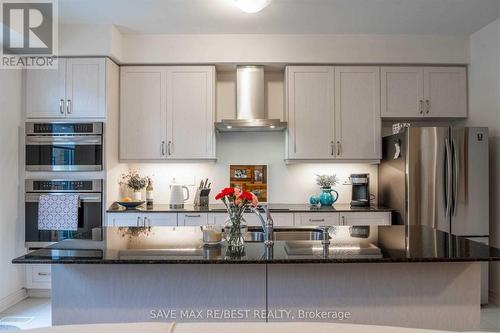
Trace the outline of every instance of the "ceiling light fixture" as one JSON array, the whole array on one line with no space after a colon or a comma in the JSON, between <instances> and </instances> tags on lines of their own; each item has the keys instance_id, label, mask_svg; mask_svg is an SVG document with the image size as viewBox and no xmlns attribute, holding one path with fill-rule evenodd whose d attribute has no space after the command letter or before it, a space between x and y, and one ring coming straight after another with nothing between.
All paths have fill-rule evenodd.
<instances>
[{"instance_id":1,"label":"ceiling light fixture","mask_svg":"<svg viewBox=\"0 0 500 333\"><path fill-rule=\"evenodd\" d=\"M247 13L254 13L258 12L262 10L269 5L272 1L273 0L233 0L237 7L241 10Z\"/></svg>"}]
</instances>

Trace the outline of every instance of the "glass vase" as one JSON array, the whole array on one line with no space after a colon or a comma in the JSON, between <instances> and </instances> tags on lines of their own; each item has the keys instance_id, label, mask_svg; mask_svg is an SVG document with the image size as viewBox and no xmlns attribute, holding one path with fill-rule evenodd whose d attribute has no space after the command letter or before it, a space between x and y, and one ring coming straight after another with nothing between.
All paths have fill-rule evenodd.
<instances>
[{"instance_id":1,"label":"glass vase","mask_svg":"<svg viewBox=\"0 0 500 333\"><path fill-rule=\"evenodd\" d=\"M224 226L224 231L225 237L227 244L228 249L238 251L244 248L245 237L247 230L247 226L246 222L243 217L239 216L231 216L226 222Z\"/></svg>"}]
</instances>

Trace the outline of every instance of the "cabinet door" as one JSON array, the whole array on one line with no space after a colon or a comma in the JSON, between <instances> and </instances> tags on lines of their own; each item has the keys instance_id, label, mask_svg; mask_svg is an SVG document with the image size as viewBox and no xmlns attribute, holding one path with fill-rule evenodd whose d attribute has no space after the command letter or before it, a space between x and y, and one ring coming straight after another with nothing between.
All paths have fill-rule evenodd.
<instances>
[{"instance_id":1,"label":"cabinet door","mask_svg":"<svg viewBox=\"0 0 500 333\"><path fill-rule=\"evenodd\" d=\"M181 159L215 159L215 154L214 146L215 96L214 88L215 84L215 71L213 66L176 66L168 68L167 77L167 131L168 135L167 152L168 158Z\"/></svg>"},{"instance_id":2,"label":"cabinet door","mask_svg":"<svg viewBox=\"0 0 500 333\"><path fill-rule=\"evenodd\" d=\"M66 109L67 117L78 118L106 118L106 88L106 58L72 58L67 60L66 71Z\"/></svg>"},{"instance_id":3,"label":"cabinet door","mask_svg":"<svg viewBox=\"0 0 500 333\"><path fill-rule=\"evenodd\" d=\"M142 215L138 213L107 213L107 226L120 227L136 227L143 226L143 222Z\"/></svg>"},{"instance_id":4,"label":"cabinet door","mask_svg":"<svg viewBox=\"0 0 500 333\"><path fill-rule=\"evenodd\" d=\"M257 226L262 227L262 223L258 217L255 213L244 213L243 216L248 226Z\"/></svg>"},{"instance_id":5,"label":"cabinet door","mask_svg":"<svg viewBox=\"0 0 500 333\"><path fill-rule=\"evenodd\" d=\"M391 212L349 212L345 213L340 213L340 225L357 226L385 225L391 225Z\"/></svg>"},{"instance_id":6,"label":"cabinet door","mask_svg":"<svg viewBox=\"0 0 500 333\"><path fill-rule=\"evenodd\" d=\"M176 226L178 225L177 218L177 214L175 213L152 213L148 214L143 214L144 226L150 227L161 226Z\"/></svg>"},{"instance_id":7,"label":"cabinet door","mask_svg":"<svg viewBox=\"0 0 500 333\"><path fill-rule=\"evenodd\" d=\"M224 226L225 223L228 219L229 218L228 213L211 213L208 218L209 224L216 225Z\"/></svg>"},{"instance_id":8,"label":"cabinet door","mask_svg":"<svg viewBox=\"0 0 500 333\"><path fill-rule=\"evenodd\" d=\"M63 118L66 116L65 105L65 85L66 59L59 58L58 61L58 69L29 69L25 71L26 75L26 106L27 118Z\"/></svg>"},{"instance_id":9,"label":"cabinet door","mask_svg":"<svg viewBox=\"0 0 500 333\"><path fill-rule=\"evenodd\" d=\"M467 80L465 67L426 67L424 70L424 83L425 115L431 117L442 117L446 118L457 117L467 117Z\"/></svg>"},{"instance_id":10,"label":"cabinet door","mask_svg":"<svg viewBox=\"0 0 500 333\"><path fill-rule=\"evenodd\" d=\"M271 214L274 224L275 227L288 226L294 226L294 214L292 213L271 213Z\"/></svg>"},{"instance_id":11,"label":"cabinet door","mask_svg":"<svg viewBox=\"0 0 500 333\"><path fill-rule=\"evenodd\" d=\"M337 158L346 159L381 159L381 128L380 105L380 86L379 67L363 66L365 67L335 67L335 96L336 152Z\"/></svg>"},{"instance_id":12,"label":"cabinet door","mask_svg":"<svg viewBox=\"0 0 500 333\"><path fill-rule=\"evenodd\" d=\"M120 158L132 160L151 159L162 159L166 157L166 72L165 67L155 67L157 66L145 67L126 66L121 68L121 96L120 119Z\"/></svg>"},{"instance_id":13,"label":"cabinet door","mask_svg":"<svg viewBox=\"0 0 500 333\"><path fill-rule=\"evenodd\" d=\"M340 216L339 213L295 213L295 225L310 226L332 226L339 225L339 220Z\"/></svg>"},{"instance_id":14,"label":"cabinet door","mask_svg":"<svg viewBox=\"0 0 500 333\"><path fill-rule=\"evenodd\" d=\"M407 118L422 117L424 110L423 99L424 101L424 76L422 67L381 67L381 116L391 118Z\"/></svg>"},{"instance_id":15,"label":"cabinet door","mask_svg":"<svg viewBox=\"0 0 500 333\"><path fill-rule=\"evenodd\" d=\"M38 265L34 265L26 265L26 287L29 289L51 289L51 265L44 265L46 264Z\"/></svg>"},{"instance_id":16,"label":"cabinet door","mask_svg":"<svg viewBox=\"0 0 500 333\"><path fill-rule=\"evenodd\" d=\"M289 123L288 130L288 159L330 159L335 158L333 146L334 134L334 68L317 66L289 66L287 70L287 90L288 119Z\"/></svg>"},{"instance_id":17,"label":"cabinet door","mask_svg":"<svg viewBox=\"0 0 500 333\"><path fill-rule=\"evenodd\" d=\"M179 213L178 216L178 225L181 226L200 226L207 225L208 223L208 214L206 213Z\"/></svg>"}]
</instances>

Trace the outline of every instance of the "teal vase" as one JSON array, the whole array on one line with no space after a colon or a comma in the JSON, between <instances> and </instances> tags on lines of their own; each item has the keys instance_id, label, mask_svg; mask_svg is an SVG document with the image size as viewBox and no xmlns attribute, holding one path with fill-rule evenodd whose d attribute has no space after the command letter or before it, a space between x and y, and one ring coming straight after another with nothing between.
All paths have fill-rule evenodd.
<instances>
[{"instance_id":1,"label":"teal vase","mask_svg":"<svg viewBox=\"0 0 500 333\"><path fill-rule=\"evenodd\" d=\"M338 192L330 188L322 188L322 192L320 196L320 202L322 206L331 206L337 201L338 197Z\"/></svg>"}]
</instances>

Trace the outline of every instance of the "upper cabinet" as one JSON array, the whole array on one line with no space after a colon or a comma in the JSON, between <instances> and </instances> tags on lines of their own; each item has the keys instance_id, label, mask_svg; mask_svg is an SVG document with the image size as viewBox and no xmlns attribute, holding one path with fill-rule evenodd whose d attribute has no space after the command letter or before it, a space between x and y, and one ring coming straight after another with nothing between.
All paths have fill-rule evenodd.
<instances>
[{"instance_id":1,"label":"upper cabinet","mask_svg":"<svg viewBox=\"0 0 500 333\"><path fill-rule=\"evenodd\" d=\"M334 144L334 67L298 66L291 66L286 68L287 86L288 127L287 146L288 159L329 159L335 157Z\"/></svg>"},{"instance_id":2,"label":"upper cabinet","mask_svg":"<svg viewBox=\"0 0 500 333\"><path fill-rule=\"evenodd\" d=\"M126 160L145 160L174 159L178 160L205 159L215 159L215 136L214 131L215 111L215 70L213 66L122 66L121 71L120 150L120 158Z\"/></svg>"},{"instance_id":3,"label":"upper cabinet","mask_svg":"<svg viewBox=\"0 0 500 333\"><path fill-rule=\"evenodd\" d=\"M389 118L420 118L424 117L433 118L467 118L467 76L465 67L381 67L381 116Z\"/></svg>"},{"instance_id":4,"label":"upper cabinet","mask_svg":"<svg viewBox=\"0 0 500 333\"><path fill-rule=\"evenodd\" d=\"M380 78L379 68L370 66L348 66L288 66L286 74L286 92L287 112L289 124L288 129L286 159L293 160L376 160L381 158Z\"/></svg>"},{"instance_id":5,"label":"upper cabinet","mask_svg":"<svg viewBox=\"0 0 500 333\"><path fill-rule=\"evenodd\" d=\"M106 118L106 58L59 58L58 63L58 69L32 69L26 70L26 108L27 118Z\"/></svg>"}]
</instances>

